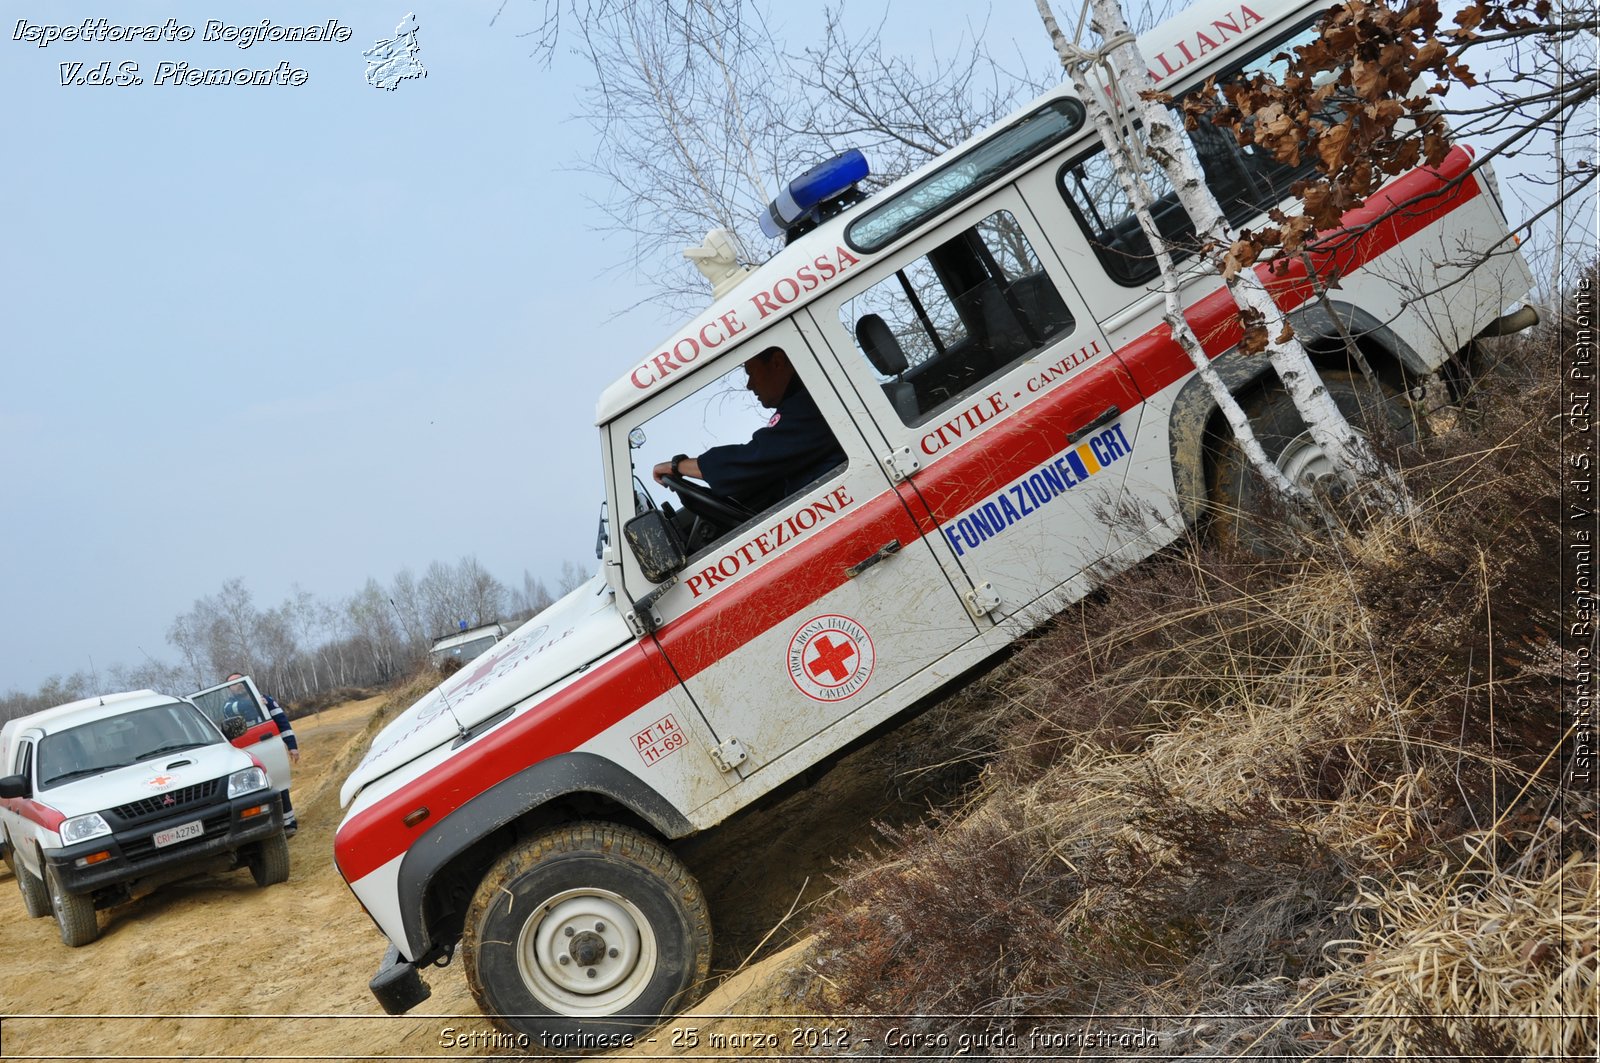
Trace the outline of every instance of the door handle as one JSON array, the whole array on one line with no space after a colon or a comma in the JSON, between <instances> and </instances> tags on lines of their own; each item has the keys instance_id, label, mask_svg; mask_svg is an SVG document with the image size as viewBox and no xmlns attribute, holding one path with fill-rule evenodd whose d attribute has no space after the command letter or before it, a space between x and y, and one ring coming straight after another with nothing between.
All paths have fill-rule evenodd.
<instances>
[{"instance_id":1,"label":"door handle","mask_svg":"<svg viewBox=\"0 0 1600 1063\"><path fill-rule=\"evenodd\" d=\"M1112 405L1089 422L1067 436L1067 443L1072 444L1077 442L1097 429L1117 419L1122 414L1118 406Z\"/></svg>"},{"instance_id":2,"label":"door handle","mask_svg":"<svg viewBox=\"0 0 1600 1063\"><path fill-rule=\"evenodd\" d=\"M860 562L846 569L845 574L847 579L854 578L871 567L893 555L901 549L901 543L896 539L886 544L873 554Z\"/></svg>"}]
</instances>

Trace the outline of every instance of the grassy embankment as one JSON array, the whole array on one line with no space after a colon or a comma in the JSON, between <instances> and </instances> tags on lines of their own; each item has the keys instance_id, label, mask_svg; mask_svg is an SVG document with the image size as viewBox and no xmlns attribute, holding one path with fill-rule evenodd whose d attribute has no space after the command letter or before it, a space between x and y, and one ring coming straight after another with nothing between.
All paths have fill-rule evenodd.
<instances>
[{"instance_id":1,"label":"grassy embankment","mask_svg":"<svg viewBox=\"0 0 1600 1063\"><path fill-rule=\"evenodd\" d=\"M991 749L970 800L926 827L884 830L887 852L842 881L796 985L797 997L825 1014L887 1014L901 1031L976 1030L1016 1034L1018 1047L991 1053L1030 1055L1029 1032L1055 1033L1069 1056L1072 1031L1146 1032L1125 1054L1300 1057L1356 1055L1477 1059L1595 1051L1599 890L1593 793L1562 784L1562 683L1580 663L1558 643L1559 405L1553 340L1515 347L1466 407L1444 412L1420 444L1396 448L1415 507L1409 514L1316 533L1296 555L1268 561L1189 543L1112 581L1104 598L1074 607L965 698L969 745ZM984 1020L904 1019L973 1012Z\"/></svg>"}]
</instances>

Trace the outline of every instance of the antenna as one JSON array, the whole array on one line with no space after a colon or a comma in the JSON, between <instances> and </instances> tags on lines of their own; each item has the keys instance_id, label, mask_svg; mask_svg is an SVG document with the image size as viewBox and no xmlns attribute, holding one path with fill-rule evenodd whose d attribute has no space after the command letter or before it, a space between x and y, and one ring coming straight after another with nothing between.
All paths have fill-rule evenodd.
<instances>
[{"instance_id":1,"label":"antenna","mask_svg":"<svg viewBox=\"0 0 1600 1063\"><path fill-rule=\"evenodd\" d=\"M100 686L92 656L92 654L87 655L91 674L91 681L96 689L100 689ZM101 706L105 704L103 691L99 696Z\"/></svg>"}]
</instances>

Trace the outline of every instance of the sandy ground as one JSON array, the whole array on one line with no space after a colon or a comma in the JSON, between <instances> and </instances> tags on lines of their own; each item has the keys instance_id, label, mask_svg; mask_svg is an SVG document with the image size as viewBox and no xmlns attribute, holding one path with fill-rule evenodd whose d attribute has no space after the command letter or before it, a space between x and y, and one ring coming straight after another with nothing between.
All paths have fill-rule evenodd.
<instances>
[{"instance_id":1,"label":"sandy ground","mask_svg":"<svg viewBox=\"0 0 1600 1063\"><path fill-rule=\"evenodd\" d=\"M301 828L290 844L293 864L290 881L261 890L244 869L172 882L143 898L101 913L102 939L76 950L61 945L53 918L27 919L11 876L0 867L0 1056L6 1059L161 1058L476 1058L492 1030L470 997L459 964L425 974L434 995L407 1017L384 1016L366 987L387 945L338 876L331 857L332 832L339 819L337 788L369 740L367 726L383 701L377 698L343 705L294 723L303 754L292 787ZM707 1054L705 1034L714 1029L749 1035L815 1024L712 1016L750 1016L795 1010L785 988L800 951L791 947L810 907L826 896L832 876L870 839L869 820L909 821L926 812L932 791L893 770L907 758L881 743L856 753L808 790L684 844L679 853L700 878L711 905L716 939L714 968L719 984L692 1014L666 1026L638 1055L676 1055L693 1027L702 1037L693 1055ZM888 742L904 744L906 728Z\"/></svg>"}]
</instances>

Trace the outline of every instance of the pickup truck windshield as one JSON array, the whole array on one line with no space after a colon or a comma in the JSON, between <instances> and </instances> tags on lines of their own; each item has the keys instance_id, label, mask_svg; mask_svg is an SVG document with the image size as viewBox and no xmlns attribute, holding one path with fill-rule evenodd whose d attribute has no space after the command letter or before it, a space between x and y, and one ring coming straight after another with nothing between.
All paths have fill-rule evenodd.
<instances>
[{"instance_id":1,"label":"pickup truck windshield","mask_svg":"<svg viewBox=\"0 0 1600 1063\"><path fill-rule=\"evenodd\" d=\"M160 755L221 741L219 733L192 707L179 701L100 719L45 736L38 745L37 774L41 790Z\"/></svg>"}]
</instances>

